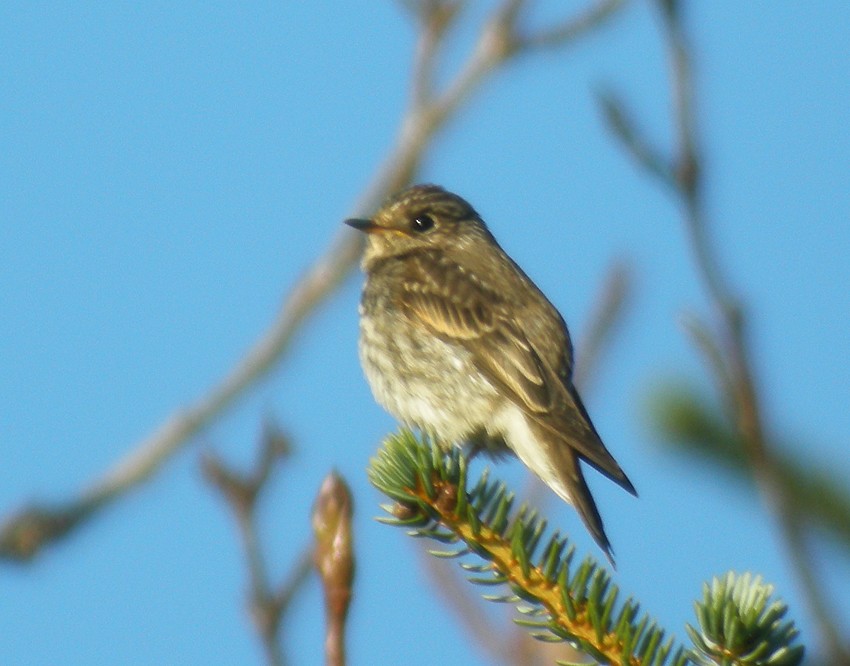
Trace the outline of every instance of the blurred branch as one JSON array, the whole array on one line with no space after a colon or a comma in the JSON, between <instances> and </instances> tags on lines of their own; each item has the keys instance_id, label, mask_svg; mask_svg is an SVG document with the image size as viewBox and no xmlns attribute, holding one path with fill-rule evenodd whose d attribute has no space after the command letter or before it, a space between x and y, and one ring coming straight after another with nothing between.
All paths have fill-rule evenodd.
<instances>
[{"instance_id":1,"label":"blurred branch","mask_svg":"<svg viewBox=\"0 0 850 666\"><path fill-rule=\"evenodd\" d=\"M694 389L680 385L667 385L651 395L651 416L655 430L663 440L675 446L676 450L702 460L707 460L732 473L737 479L750 485L753 471L747 464L745 449L738 431L729 427L728 420ZM837 478L830 470L816 466L801 458L779 451L806 451L809 447L798 445L777 447L775 461L785 489L792 499L792 504L803 517L827 531L850 550L850 495L845 481Z\"/></svg>"},{"instance_id":2,"label":"blurred branch","mask_svg":"<svg viewBox=\"0 0 850 666\"><path fill-rule=\"evenodd\" d=\"M850 660L833 625L822 591L816 581L800 514L794 507L775 453L770 446L748 345L745 314L738 296L728 284L707 233L707 220L703 199L702 157L698 149L690 46L682 23L681 0L656 0L659 7L671 62L671 86L676 144L673 156L665 159L662 150L653 147L635 128L632 116L614 95L605 95L602 100L603 112L611 131L638 165L673 189L683 209L683 217L697 272L703 283L715 316L713 336L701 326L696 336L714 374L723 381L722 394L728 396L735 423L748 460L765 501L778 519L791 561L804 589L810 608L818 624L828 653L834 664L849 664Z\"/></svg>"},{"instance_id":3,"label":"blurred branch","mask_svg":"<svg viewBox=\"0 0 850 666\"><path fill-rule=\"evenodd\" d=\"M411 100L411 108L422 108L431 103L434 92L433 74L436 60L434 56L446 34L457 18L464 3L460 1L435 0L425 1L412 0L405 3L410 11L414 14L419 24L420 31L415 50L412 73Z\"/></svg>"},{"instance_id":4,"label":"blurred branch","mask_svg":"<svg viewBox=\"0 0 850 666\"><path fill-rule=\"evenodd\" d=\"M239 474L210 452L202 457L202 470L207 481L218 490L233 512L239 531L248 570L250 583L249 604L251 618L264 648L268 663L272 666L282 666L285 662L279 639L282 620L295 594L307 579L310 572L311 562L309 551L305 549L299 557L289 577L274 589L271 584L257 529L256 506L261 494L269 484L272 472L283 459L289 456L291 449L285 436L273 426L267 424L262 439L260 457L253 471L247 475Z\"/></svg>"},{"instance_id":5,"label":"blurred branch","mask_svg":"<svg viewBox=\"0 0 850 666\"><path fill-rule=\"evenodd\" d=\"M612 16L625 5L625 0L602 0L593 3L582 11L562 21L537 32L523 36L517 43L517 48L521 49L530 48L544 48L555 47L570 43L579 37L594 29ZM525 4L521 2L516 4Z\"/></svg>"},{"instance_id":6,"label":"blurred branch","mask_svg":"<svg viewBox=\"0 0 850 666\"><path fill-rule=\"evenodd\" d=\"M597 99L605 121L613 134L622 144L625 150L638 165L666 185L675 188L675 181L671 166L664 155L653 146L640 132L622 100L613 91L605 90L597 93Z\"/></svg>"},{"instance_id":7,"label":"blurred branch","mask_svg":"<svg viewBox=\"0 0 850 666\"><path fill-rule=\"evenodd\" d=\"M627 262L616 260L611 263L595 300L594 308L582 334L576 356L573 377L574 384L585 393L599 366L603 353L611 343L616 329L622 322L627 308L631 301L634 280Z\"/></svg>"},{"instance_id":8,"label":"blurred branch","mask_svg":"<svg viewBox=\"0 0 850 666\"><path fill-rule=\"evenodd\" d=\"M32 558L47 544L67 535L104 507L146 481L201 430L217 419L280 361L305 319L319 307L353 269L362 251L362 235L345 229L337 235L330 245L289 292L270 327L223 380L193 404L174 413L78 496L57 504L33 503L9 514L0 526L0 558L22 561ZM564 46L602 23L622 3L597 0L586 13L567 23L544 39L522 37L518 27L518 18L530 1L503 0L481 25L472 53L442 92L434 93L431 75L442 50L446 30L450 27L463 3L444 0L423 0L405 3L416 10L421 25L411 83L411 103L402 119L396 143L353 210L360 217L375 209L386 196L412 182L427 149L464 101L491 74L512 57L522 53Z\"/></svg>"},{"instance_id":9,"label":"blurred branch","mask_svg":"<svg viewBox=\"0 0 850 666\"><path fill-rule=\"evenodd\" d=\"M708 323L692 313L686 313L681 318L680 322L685 332L691 339L697 350L703 357L707 367L712 374L719 395L725 399L725 406L729 412L734 412L734 406L731 402L731 394L730 389L734 381L727 366L725 355L714 335ZM741 451L743 455L743 447Z\"/></svg>"},{"instance_id":10,"label":"blurred branch","mask_svg":"<svg viewBox=\"0 0 850 666\"><path fill-rule=\"evenodd\" d=\"M325 478L315 501L312 518L315 540L313 561L323 583L326 617L326 635L325 650L327 666L345 666L345 626L352 594L352 587L354 576L354 560L352 526L353 502L350 490L343 478L333 471Z\"/></svg>"}]
</instances>

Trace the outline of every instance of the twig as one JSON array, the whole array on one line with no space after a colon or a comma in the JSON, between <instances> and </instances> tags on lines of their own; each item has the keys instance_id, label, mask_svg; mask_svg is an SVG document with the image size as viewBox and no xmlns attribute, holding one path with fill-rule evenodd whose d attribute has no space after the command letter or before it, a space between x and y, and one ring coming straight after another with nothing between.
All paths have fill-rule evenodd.
<instances>
[{"instance_id":1,"label":"twig","mask_svg":"<svg viewBox=\"0 0 850 666\"><path fill-rule=\"evenodd\" d=\"M578 345L580 353L576 354L573 376L573 382L583 393L587 392L591 379L596 375L603 351L610 344L618 324L622 322L625 311L631 301L633 280L629 266L622 259L611 263L595 300L595 305Z\"/></svg>"},{"instance_id":2,"label":"twig","mask_svg":"<svg viewBox=\"0 0 850 666\"><path fill-rule=\"evenodd\" d=\"M641 137L621 103L610 95L603 99L603 109L610 128L636 163L674 190L682 205L684 221L698 276L702 280L716 319L716 340L712 340L705 326L699 325L690 329L715 376L726 385L720 387L728 399L751 467L765 501L778 520L791 561L804 590L810 609L818 624L830 662L837 665L850 663L850 659L832 622L823 593L815 578L801 517L792 504L767 435L747 340L746 317L738 296L728 284L707 234L707 223L702 196L702 161L698 147L689 43L682 25L680 0L657 0L670 53L676 147L674 155L668 159Z\"/></svg>"},{"instance_id":3,"label":"twig","mask_svg":"<svg viewBox=\"0 0 850 666\"><path fill-rule=\"evenodd\" d=\"M519 663L510 658L511 645L513 637L505 636L506 632L501 623L497 624L491 621L481 607L481 597L470 592L456 566L451 563L433 557L421 546L417 551L419 555L420 563L428 577L433 581L435 590L439 595L443 603L453 614L460 623L466 636L477 644L480 650L493 660L504 663Z\"/></svg>"},{"instance_id":4,"label":"twig","mask_svg":"<svg viewBox=\"0 0 850 666\"><path fill-rule=\"evenodd\" d=\"M262 447L258 463L249 475L239 474L211 453L207 453L202 459L202 469L206 478L220 493L232 510L237 523L249 575L249 606L251 619L258 634L270 666L283 666L285 660L279 638L283 618L295 594L307 579L312 565L309 549L305 549L298 558L289 577L274 590L270 584L267 566L259 540L256 519L256 507L258 499L269 483L274 468L290 451L286 438L275 428L267 426L262 439Z\"/></svg>"},{"instance_id":5,"label":"twig","mask_svg":"<svg viewBox=\"0 0 850 666\"><path fill-rule=\"evenodd\" d=\"M625 150L639 166L654 176L661 182L675 190L676 186L675 178L671 171L671 167L666 156L649 143L638 131L633 118L629 115L623 102L611 90L603 90L597 94L597 99L603 114L605 121L616 138L622 142Z\"/></svg>"},{"instance_id":6,"label":"twig","mask_svg":"<svg viewBox=\"0 0 850 666\"><path fill-rule=\"evenodd\" d=\"M569 43L593 29L609 18L624 6L626 0L601 0L592 4L583 11L574 16L568 18L562 22L549 27L536 33L525 36L519 44L520 48L546 48Z\"/></svg>"},{"instance_id":7,"label":"twig","mask_svg":"<svg viewBox=\"0 0 850 666\"><path fill-rule=\"evenodd\" d=\"M432 103L434 91L433 73L436 64L434 55L438 50L443 39L462 9L463 2L447 0L428 0L407 3L420 24L420 31L415 50L412 72L411 103L412 108L422 108Z\"/></svg>"}]
</instances>

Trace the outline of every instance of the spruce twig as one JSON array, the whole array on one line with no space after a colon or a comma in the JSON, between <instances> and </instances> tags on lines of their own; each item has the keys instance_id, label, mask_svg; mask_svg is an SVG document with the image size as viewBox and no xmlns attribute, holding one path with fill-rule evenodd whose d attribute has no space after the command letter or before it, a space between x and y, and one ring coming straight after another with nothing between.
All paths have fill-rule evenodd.
<instances>
[{"instance_id":1,"label":"spruce twig","mask_svg":"<svg viewBox=\"0 0 850 666\"><path fill-rule=\"evenodd\" d=\"M458 448L445 453L434 443L418 441L409 431L389 437L369 467L371 483L396 502L381 521L408 528L410 535L435 539L452 548L432 551L433 555L443 557L478 556L484 563L462 563L471 582L481 585L510 588L509 592L487 595L487 600L517 604L521 616L514 621L532 630L534 637L549 641L567 641L602 663L635 665L652 663L682 666L688 662L685 650L666 637L664 631L645 614L638 619L638 604L630 598L618 605L619 592L608 571L591 557L575 563L575 551L566 537L556 532L544 540L548 522L535 511L524 506L514 511L514 495L503 483L491 480L487 472L468 489L466 459Z\"/></svg>"},{"instance_id":2,"label":"spruce twig","mask_svg":"<svg viewBox=\"0 0 850 666\"><path fill-rule=\"evenodd\" d=\"M798 666L803 656L803 647L796 644L797 631L791 621L781 622L788 608L780 601L771 601L772 588L756 577L729 574L706 588L705 600L696 606L700 630L687 626L695 647L687 650L673 640L631 597L623 601L609 571L590 556L577 563L574 549L567 537L555 532L547 537L547 520L525 505L514 509L515 496L504 483L491 479L487 470L477 481L469 481L466 457L458 447L444 452L436 442L419 440L410 432L405 430L389 437L370 464L370 482L395 502L384 507L389 515L379 519L385 523L406 528L411 536L432 538L444 545L429 552L440 558L464 558L461 564L471 583L496 588L508 587L483 596L490 601L515 604L520 615L514 622L531 630L534 637L546 641L566 641L603 664L670 666L721 664L725 666Z\"/></svg>"}]
</instances>

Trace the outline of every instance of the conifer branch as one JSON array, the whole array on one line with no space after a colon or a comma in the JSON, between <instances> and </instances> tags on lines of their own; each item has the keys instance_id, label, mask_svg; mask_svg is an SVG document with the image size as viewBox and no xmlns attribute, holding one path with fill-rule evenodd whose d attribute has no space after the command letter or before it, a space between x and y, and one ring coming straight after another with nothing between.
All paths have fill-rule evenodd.
<instances>
[{"instance_id":1,"label":"conifer branch","mask_svg":"<svg viewBox=\"0 0 850 666\"><path fill-rule=\"evenodd\" d=\"M781 600L771 600L773 585L765 584L759 576L753 578L749 573L739 576L729 571L723 578L713 578L711 585L705 584L703 590L703 600L695 604L700 630L688 625L687 630L698 650L692 652L692 658L700 666L766 664L773 666L789 666L799 664L802 660L804 649L802 645L792 645L798 634L792 621L782 621L788 609Z\"/></svg>"},{"instance_id":2,"label":"conifer branch","mask_svg":"<svg viewBox=\"0 0 850 666\"><path fill-rule=\"evenodd\" d=\"M411 536L428 537L453 548L430 551L433 556L448 558L478 556L483 564L465 559L461 564L473 584L510 587L510 592L485 595L487 600L516 604L521 616L514 621L532 630L533 637L546 641L567 641L602 664L681 666L688 664L761 665L796 666L802 659L803 647L794 644L797 634L792 622L780 623L788 608L779 601L769 603L773 588L763 585L760 578L729 576L707 588L704 604L697 606L700 629L688 628L696 646L688 651L677 643L630 598L619 604L620 592L608 571L589 556L576 565L574 547L558 531L544 540L548 521L524 505L514 511L515 495L503 483L491 480L487 471L473 484L468 484L468 464L462 451L455 447L445 453L435 442L418 440L409 430L388 437L369 467L370 482L396 503L383 506L390 515L378 520L408 529Z\"/></svg>"}]
</instances>

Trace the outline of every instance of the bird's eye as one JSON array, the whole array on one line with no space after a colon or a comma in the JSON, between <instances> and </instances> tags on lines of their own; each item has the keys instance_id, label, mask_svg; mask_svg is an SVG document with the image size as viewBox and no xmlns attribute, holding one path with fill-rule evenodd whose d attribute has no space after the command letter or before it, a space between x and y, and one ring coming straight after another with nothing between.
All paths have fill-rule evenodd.
<instances>
[{"instance_id":1,"label":"bird's eye","mask_svg":"<svg viewBox=\"0 0 850 666\"><path fill-rule=\"evenodd\" d=\"M428 231L434 227L435 223L432 217L426 214L422 214L417 216L413 219L411 224L412 230L419 233L423 233Z\"/></svg>"}]
</instances>

